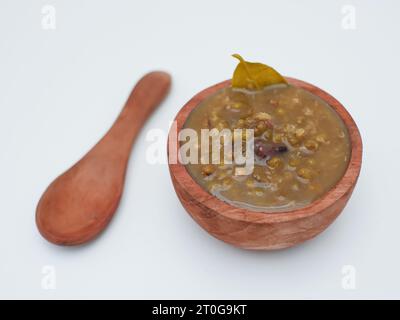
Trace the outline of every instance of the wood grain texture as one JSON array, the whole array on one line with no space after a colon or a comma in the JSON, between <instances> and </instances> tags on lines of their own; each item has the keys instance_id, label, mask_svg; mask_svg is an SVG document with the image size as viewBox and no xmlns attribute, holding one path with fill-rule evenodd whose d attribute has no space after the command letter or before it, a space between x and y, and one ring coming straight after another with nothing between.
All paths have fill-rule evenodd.
<instances>
[{"instance_id":1,"label":"wood grain texture","mask_svg":"<svg viewBox=\"0 0 400 320\"><path fill-rule=\"evenodd\" d=\"M233 206L221 200L210 194L197 184L189 174L184 165L171 163L169 165L170 174L176 192L182 204L186 210L198 224L213 236L232 245L246 249L271 250L287 248L303 242L316 236L328 227L342 211L350 197L355 186L360 172L362 159L362 140L358 129L354 121L342 104L329 94L311 84L291 78L286 77L289 84L302 88L321 98L333 107L344 122L348 130L351 143L351 156L347 170L339 182L328 192L324 196L303 208L279 213L257 212ZM175 119L177 123L178 132L183 126L189 114L200 102L220 89L230 85L230 79L205 89L196 95L180 110ZM177 139L172 142L179 145Z\"/></svg>"},{"instance_id":2,"label":"wood grain texture","mask_svg":"<svg viewBox=\"0 0 400 320\"><path fill-rule=\"evenodd\" d=\"M107 225L117 208L123 191L126 170L128 161L133 143L141 128L154 109L159 105L169 91L171 80L169 75L163 72L153 72L144 76L137 84L131 93L122 111L112 127L98 143L77 163L51 183L39 201L36 212L36 221L38 229L44 238L53 243L61 245L75 245L84 243L96 237Z\"/></svg>"}]
</instances>

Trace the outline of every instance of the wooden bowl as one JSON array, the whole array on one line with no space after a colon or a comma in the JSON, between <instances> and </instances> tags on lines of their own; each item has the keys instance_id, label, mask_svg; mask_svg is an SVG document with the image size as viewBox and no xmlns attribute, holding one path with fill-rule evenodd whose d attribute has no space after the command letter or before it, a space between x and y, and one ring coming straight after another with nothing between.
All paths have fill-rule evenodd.
<instances>
[{"instance_id":1,"label":"wooden bowl","mask_svg":"<svg viewBox=\"0 0 400 320\"><path fill-rule=\"evenodd\" d=\"M183 164L174 164L169 161L169 168L172 181L176 192L183 206L197 223L213 236L229 244L246 249L271 250L290 247L303 242L316 236L329 226L342 211L350 197L358 179L362 160L362 143L359 131L354 121L342 104L329 94L311 84L291 78L286 78L289 84L302 88L321 98L331 105L344 122L348 130L351 143L351 156L348 167L340 181L329 191L320 198L303 208L278 213L266 212L257 212L233 206L212 195L202 188L189 174ZM230 85L230 79L205 89L193 97L179 112L175 118L178 132L181 130L190 112L202 101L219 90ZM177 138L173 141L168 141L179 146Z\"/></svg>"}]
</instances>

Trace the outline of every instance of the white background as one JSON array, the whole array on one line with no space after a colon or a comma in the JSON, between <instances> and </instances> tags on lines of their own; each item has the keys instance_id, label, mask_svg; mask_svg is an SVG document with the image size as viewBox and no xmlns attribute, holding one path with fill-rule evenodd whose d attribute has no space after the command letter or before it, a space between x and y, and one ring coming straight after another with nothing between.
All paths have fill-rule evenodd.
<instances>
[{"instance_id":1,"label":"white background","mask_svg":"<svg viewBox=\"0 0 400 320\"><path fill-rule=\"evenodd\" d=\"M399 192L399 94L398 74L400 70L399 17L400 3L394 0L332 1L204 1L32 1L0 0L0 298L345 298L400 298L399 257L400 227ZM275 252L253 252L236 249L209 236L185 212L174 193L166 165L151 165L146 162L146 148L150 145L143 131L133 150L123 198L116 216L107 230L95 241L86 246L70 248L51 245L38 234L34 221L35 205L48 184L78 159L104 134L118 114L135 82L147 71L157 69L169 70L174 80L171 94L146 125L145 130L160 128L167 132L170 121L187 100L201 89L230 77L237 62L229 56L236 51L249 60L266 62L284 74L316 84L332 94L346 106L358 124L364 143L363 167L357 187L346 209L328 230L312 241L291 249ZM49 4L56 8L56 30L45 30L42 26L42 6ZM353 291L342 288L343 265L352 265L356 271L356 284ZM343 29L343 5L353 5L356 11L356 29ZM56 289L42 287L47 265L55 269Z\"/></svg>"}]
</instances>

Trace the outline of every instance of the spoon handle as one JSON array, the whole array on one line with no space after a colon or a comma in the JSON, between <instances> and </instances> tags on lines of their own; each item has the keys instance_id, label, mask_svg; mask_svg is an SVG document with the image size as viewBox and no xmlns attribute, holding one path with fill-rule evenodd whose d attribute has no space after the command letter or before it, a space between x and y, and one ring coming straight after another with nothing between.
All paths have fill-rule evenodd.
<instances>
[{"instance_id":1,"label":"spoon handle","mask_svg":"<svg viewBox=\"0 0 400 320\"><path fill-rule=\"evenodd\" d=\"M169 74L158 71L154 71L141 78L132 91L123 109L114 124L102 139L98 143L96 147L99 152L104 151L102 145L109 154L113 152L119 154L124 154L129 158L129 151L140 130L148 118L169 92L171 80Z\"/></svg>"}]
</instances>

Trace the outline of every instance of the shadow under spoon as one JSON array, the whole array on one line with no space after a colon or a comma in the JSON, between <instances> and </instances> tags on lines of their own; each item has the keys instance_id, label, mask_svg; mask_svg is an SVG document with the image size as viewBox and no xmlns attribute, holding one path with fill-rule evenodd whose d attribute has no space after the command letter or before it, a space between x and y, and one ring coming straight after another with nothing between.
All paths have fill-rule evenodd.
<instances>
[{"instance_id":1,"label":"shadow under spoon","mask_svg":"<svg viewBox=\"0 0 400 320\"><path fill-rule=\"evenodd\" d=\"M85 243L96 237L108 224L117 208L122 194L127 166L132 146L139 132L146 120L167 95L171 84L171 79L168 73L155 71L147 74L136 84L119 116L111 128L97 144L80 160L67 171L54 180L43 194L37 206L36 215L36 224L42 236L52 243L60 245L76 245Z\"/></svg>"}]
</instances>

